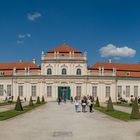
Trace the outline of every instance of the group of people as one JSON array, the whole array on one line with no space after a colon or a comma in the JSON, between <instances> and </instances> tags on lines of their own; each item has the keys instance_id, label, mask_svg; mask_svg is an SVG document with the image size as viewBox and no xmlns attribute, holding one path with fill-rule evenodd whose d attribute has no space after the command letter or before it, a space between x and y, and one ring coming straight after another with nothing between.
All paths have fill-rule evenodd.
<instances>
[{"instance_id":1,"label":"group of people","mask_svg":"<svg viewBox=\"0 0 140 140\"><path fill-rule=\"evenodd\" d=\"M80 101L77 96L76 96L74 100L75 107L75 111L78 112L80 112L81 111L81 107L82 107L82 112L86 112L87 106L89 108L89 112L93 112L93 111L94 97L92 96L84 96Z\"/></svg>"},{"instance_id":2,"label":"group of people","mask_svg":"<svg viewBox=\"0 0 140 140\"><path fill-rule=\"evenodd\" d=\"M88 109L86 108L89 108L89 112L93 112L94 97L92 96L83 96L80 100L78 96L74 96L76 97L73 99L72 95L70 100L72 104L73 102L75 106L75 111L77 112L81 112L81 108L82 108L82 112L87 112ZM65 103L66 103L66 99L62 98L63 97L58 97L57 101L59 106L62 101Z\"/></svg>"}]
</instances>

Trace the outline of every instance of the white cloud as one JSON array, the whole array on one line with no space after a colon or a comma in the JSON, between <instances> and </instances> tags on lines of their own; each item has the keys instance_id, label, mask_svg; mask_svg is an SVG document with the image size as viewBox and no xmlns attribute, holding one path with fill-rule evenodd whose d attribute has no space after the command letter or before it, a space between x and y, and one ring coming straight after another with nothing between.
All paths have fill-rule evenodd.
<instances>
[{"instance_id":1,"label":"white cloud","mask_svg":"<svg viewBox=\"0 0 140 140\"><path fill-rule=\"evenodd\" d=\"M25 35L24 34L20 34L19 33L18 38L22 39L20 38L25 38Z\"/></svg>"},{"instance_id":2,"label":"white cloud","mask_svg":"<svg viewBox=\"0 0 140 140\"><path fill-rule=\"evenodd\" d=\"M23 44L25 42L20 40L19 40L18 39L17 44Z\"/></svg>"},{"instance_id":3,"label":"white cloud","mask_svg":"<svg viewBox=\"0 0 140 140\"><path fill-rule=\"evenodd\" d=\"M103 47L99 50L101 57L111 57L115 59L120 59L122 57L134 57L136 53L136 50L133 49L126 46L122 47L118 47L112 44L108 44L108 45Z\"/></svg>"},{"instance_id":4,"label":"white cloud","mask_svg":"<svg viewBox=\"0 0 140 140\"><path fill-rule=\"evenodd\" d=\"M31 36L31 34L28 33L27 36L29 39Z\"/></svg>"},{"instance_id":5,"label":"white cloud","mask_svg":"<svg viewBox=\"0 0 140 140\"><path fill-rule=\"evenodd\" d=\"M28 20L33 21L34 21L39 18L42 17L41 13L37 12L36 12L32 14L28 13L27 16Z\"/></svg>"},{"instance_id":6,"label":"white cloud","mask_svg":"<svg viewBox=\"0 0 140 140\"><path fill-rule=\"evenodd\" d=\"M19 34L18 37L19 39L30 38L31 36L32 35L28 33L26 34Z\"/></svg>"}]
</instances>

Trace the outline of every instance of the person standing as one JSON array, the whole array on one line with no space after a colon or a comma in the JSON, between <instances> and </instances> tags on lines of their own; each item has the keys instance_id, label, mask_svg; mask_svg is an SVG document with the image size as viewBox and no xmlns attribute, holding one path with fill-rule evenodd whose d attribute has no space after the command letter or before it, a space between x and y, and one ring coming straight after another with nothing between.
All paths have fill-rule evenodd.
<instances>
[{"instance_id":1,"label":"person standing","mask_svg":"<svg viewBox=\"0 0 140 140\"><path fill-rule=\"evenodd\" d=\"M59 106L61 102L61 98L59 97L58 97L58 104Z\"/></svg>"},{"instance_id":2,"label":"person standing","mask_svg":"<svg viewBox=\"0 0 140 140\"><path fill-rule=\"evenodd\" d=\"M93 106L94 98L90 97L88 100L89 111L90 113L93 112Z\"/></svg>"},{"instance_id":3,"label":"person standing","mask_svg":"<svg viewBox=\"0 0 140 140\"><path fill-rule=\"evenodd\" d=\"M78 112L79 105L79 101L77 100L75 100L75 111Z\"/></svg>"},{"instance_id":4,"label":"person standing","mask_svg":"<svg viewBox=\"0 0 140 140\"><path fill-rule=\"evenodd\" d=\"M71 99L71 103L73 103L73 98L72 95L70 101Z\"/></svg>"},{"instance_id":5,"label":"person standing","mask_svg":"<svg viewBox=\"0 0 140 140\"><path fill-rule=\"evenodd\" d=\"M82 112L86 112L86 109L87 101L84 97L81 102L82 108Z\"/></svg>"}]
</instances>

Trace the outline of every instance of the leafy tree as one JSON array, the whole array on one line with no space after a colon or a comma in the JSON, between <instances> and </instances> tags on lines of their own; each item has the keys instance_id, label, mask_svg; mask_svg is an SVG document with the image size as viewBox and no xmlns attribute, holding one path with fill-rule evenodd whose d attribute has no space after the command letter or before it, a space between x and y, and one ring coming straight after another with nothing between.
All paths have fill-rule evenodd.
<instances>
[{"instance_id":1,"label":"leafy tree","mask_svg":"<svg viewBox=\"0 0 140 140\"><path fill-rule=\"evenodd\" d=\"M40 97L38 95L36 104L41 104Z\"/></svg>"},{"instance_id":2,"label":"leafy tree","mask_svg":"<svg viewBox=\"0 0 140 140\"><path fill-rule=\"evenodd\" d=\"M29 106L33 106L34 104L33 103L32 96L30 97Z\"/></svg>"},{"instance_id":3,"label":"leafy tree","mask_svg":"<svg viewBox=\"0 0 140 140\"><path fill-rule=\"evenodd\" d=\"M42 103L45 103L45 100L43 95L42 98Z\"/></svg>"},{"instance_id":4,"label":"leafy tree","mask_svg":"<svg viewBox=\"0 0 140 140\"><path fill-rule=\"evenodd\" d=\"M130 117L132 119L140 119L140 114L138 105L137 100L137 98L135 98L135 99L132 103L132 111Z\"/></svg>"},{"instance_id":5,"label":"leafy tree","mask_svg":"<svg viewBox=\"0 0 140 140\"><path fill-rule=\"evenodd\" d=\"M16 102L15 109L17 111L23 111L23 109L20 99L19 95Z\"/></svg>"},{"instance_id":6,"label":"leafy tree","mask_svg":"<svg viewBox=\"0 0 140 140\"><path fill-rule=\"evenodd\" d=\"M114 111L113 104L110 96L107 104L107 111Z\"/></svg>"},{"instance_id":7,"label":"leafy tree","mask_svg":"<svg viewBox=\"0 0 140 140\"><path fill-rule=\"evenodd\" d=\"M100 105L99 101L98 96L97 96L95 104L95 107L100 107Z\"/></svg>"}]
</instances>

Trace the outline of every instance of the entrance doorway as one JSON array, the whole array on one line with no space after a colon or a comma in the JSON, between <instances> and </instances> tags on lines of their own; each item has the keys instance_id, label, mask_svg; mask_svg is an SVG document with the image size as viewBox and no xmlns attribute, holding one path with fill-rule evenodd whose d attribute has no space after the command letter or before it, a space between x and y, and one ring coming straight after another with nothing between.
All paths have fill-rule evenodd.
<instances>
[{"instance_id":1,"label":"entrance doorway","mask_svg":"<svg viewBox=\"0 0 140 140\"><path fill-rule=\"evenodd\" d=\"M61 97L59 98L70 100L71 95L70 88L71 87L60 87L62 86L58 87L58 98Z\"/></svg>"}]
</instances>

